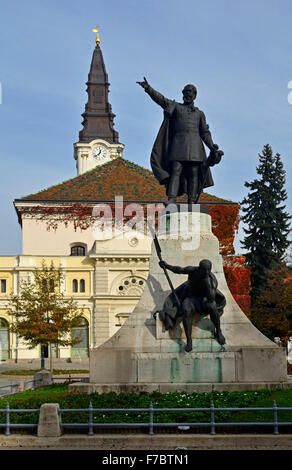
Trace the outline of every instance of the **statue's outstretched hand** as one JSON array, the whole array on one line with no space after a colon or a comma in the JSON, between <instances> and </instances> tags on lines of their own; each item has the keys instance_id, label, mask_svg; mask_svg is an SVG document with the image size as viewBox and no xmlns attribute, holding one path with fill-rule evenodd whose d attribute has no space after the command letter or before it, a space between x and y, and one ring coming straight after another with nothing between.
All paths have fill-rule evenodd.
<instances>
[{"instance_id":1,"label":"statue's outstretched hand","mask_svg":"<svg viewBox=\"0 0 292 470\"><path fill-rule=\"evenodd\" d=\"M146 77L144 77L144 81L142 82L137 81L136 83L140 85L142 88L146 89L149 85L148 81L147 81Z\"/></svg>"}]
</instances>

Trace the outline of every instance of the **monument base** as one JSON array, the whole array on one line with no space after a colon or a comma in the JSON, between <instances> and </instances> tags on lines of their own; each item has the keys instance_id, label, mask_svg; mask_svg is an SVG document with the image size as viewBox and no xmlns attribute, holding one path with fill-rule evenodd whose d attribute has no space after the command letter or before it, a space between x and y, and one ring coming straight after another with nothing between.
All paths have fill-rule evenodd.
<instances>
[{"instance_id":1,"label":"monument base","mask_svg":"<svg viewBox=\"0 0 292 470\"><path fill-rule=\"evenodd\" d=\"M90 351L90 384L73 384L69 386L70 391L107 393L107 391L148 392L158 391L163 393L181 390L187 392L210 392L214 390L257 390L261 388L290 387L287 378L286 352L267 338L255 328L233 298L227 285L223 270L222 258L219 253L219 241L211 232L211 216L199 211L191 213L176 213L165 216L164 231L159 238L163 258L167 263L177 266L197 266L202 259L209 259L212 263L212 270L218 281L218 287L227 300L221 320L222 333L226 339L226 344L221 347L214 338L214 326L208 316L194 315L192 332L193 344L193 351L188 353L184 350L186 342L182 325L179 321L174 329L165 331L157 315L155 320L153 314L161 309L164 301L170 290L164 274L158 264L159 260L152 244L149 274L146 285L139 302L134 311L117 333L102 345ZM175 288L188 278L183 275L168 273ZM191 239L187 239L188 231L191 235ZM174 237L183 232L183 236Z\"/></svg>"},{"instance_id":2,"label":"monument base","mask_svg":"<svg viewBox=\"0 0 292 470\"><path fill-rule=\"evenodd\" d=\"M147 383L131 383L123 384L119 383L113 384L83 383L74 383L69 385L69 391L72 393L84 393L89 394L96 393L100 394L112 392L119 393L135 393L148 392L146 393L158 392L163 394L168 393L178 392L182 391L189 394L196 393L210 393L214 391L222 392L226 391L230 392L237 391L271 389L283 389L292 388L292 382L285 381L287 382L265 382L243 383L183 383L155 383L151 384Z\"/></svg>"}]
</instances>

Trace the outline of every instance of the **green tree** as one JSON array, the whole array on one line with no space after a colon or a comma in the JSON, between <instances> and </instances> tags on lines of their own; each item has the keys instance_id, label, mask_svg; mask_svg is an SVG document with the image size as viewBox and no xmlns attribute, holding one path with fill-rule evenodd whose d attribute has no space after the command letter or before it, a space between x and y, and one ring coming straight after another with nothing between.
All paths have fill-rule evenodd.
<instances>
[{"instance_id":1,"label":"green tree","mask_svg":"<svg viewBox=\"0 0 292 470\"><path fill-rule=\"evenodd\" d=\"M61 285L63 278L63 274L60 268L55 268L53 263L48 267L43 260L41 269L34 271L34 279L23 282L18 295L11 295L9 305L9 312L12 317L11 331L15 333L26 341L30 350L38 345L50 347L50 369L53 370L52 351L52 343L61 346L66 346L76 344L80 341L79 337L69 335L72 328L80 326L82 319L82 312L72 298L66 300L61 290Z\"/></svg>"},{"instance_id":2,"label":"green tree","mask_svg":"<svg viewBox=\"0 0 292 470\"><path fill-rule=\"evenodd\" d=\"M267 283L267 276L268 270L276 269L281 262L290 243L287 238L290 228L290 216L285 210L284 202L287 198L287 194L285 188L285 173L280 155L277 153L274 157L271 146L267 144L264 146L262 154L259 154L259 164L256 169L259 177L251 182L245 182L245 186L249 189L249 193L241 202L243 214L242 219L247 228L243 229L246 235L242 243L243 248L247 250L245 254L247 263L251 269L251 301L253 306L258 296L265 290Z\"/></svg>"},{"instance_id":3,"label":"green tree","mask_svg":"<svg viewBox=\"0 0 292 470\"><path fill-rule=\"evenodd\" d=\"M278 264L277 270L268 270L267 275L267 284L266 288L257 298L251 310L251 314L250 318L253 324L266 336L273 340L275 336L287 340L292 333L292 275L291 270L284 263Z\"/></svg>"}]
</instances>

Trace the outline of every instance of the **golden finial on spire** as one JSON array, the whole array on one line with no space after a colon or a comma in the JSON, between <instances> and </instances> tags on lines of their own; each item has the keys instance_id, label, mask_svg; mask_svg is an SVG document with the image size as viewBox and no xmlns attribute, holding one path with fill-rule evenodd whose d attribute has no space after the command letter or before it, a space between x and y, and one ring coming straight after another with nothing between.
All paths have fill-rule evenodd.
<instances>
[{"instance_id":1,"label":"golden finial on spire","mask_svg":"<svg viewBox=\"0 0 292 470\"><path fill-rule=\"evenodd\" d=\"M96 28L97 29L92 29L93 32L97 34L95 41L98 46L100 42L99 31L98 24Z\"/></svg>"}]
</instances>

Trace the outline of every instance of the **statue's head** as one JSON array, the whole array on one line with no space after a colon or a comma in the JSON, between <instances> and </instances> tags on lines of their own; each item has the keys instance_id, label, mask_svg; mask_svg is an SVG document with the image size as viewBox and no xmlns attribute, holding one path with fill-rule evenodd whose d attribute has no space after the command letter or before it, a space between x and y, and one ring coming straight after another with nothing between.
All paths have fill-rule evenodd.
<instances>
[{"instance_id":1,"label":"statue's head","mask_svg":"<svg viewBox=\"0 0 292 470\"><path fill-rule=\"evenodd\" d=\"M182 91L183 95L183 99L184 103L189 104L193 102L196 97L197 94L197 90L195 86L191 84L187 84L183 89Z\"/></svg>"},{"instance_id":2,"label":"statue's head","mask_svg":"<svg viewBox=\"0 0 292 470\"><path fill-rule=\"evenodd\" d=\"M212 265L211 261L207 260L208 259L204 259L200 261L199 266L200 271L203 276L211 273Z\"/></svg>"}]
</instances>

